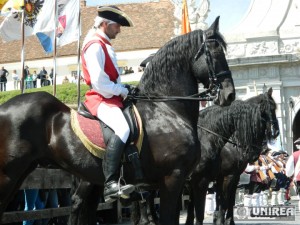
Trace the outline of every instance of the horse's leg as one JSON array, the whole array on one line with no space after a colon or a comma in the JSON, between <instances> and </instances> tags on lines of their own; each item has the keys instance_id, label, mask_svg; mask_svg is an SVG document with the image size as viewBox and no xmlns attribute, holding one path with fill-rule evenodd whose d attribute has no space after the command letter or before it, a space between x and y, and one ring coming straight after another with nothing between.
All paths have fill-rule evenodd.
<instances>
[{"instance_id":1,"label":"horse's leg","mask_svg":"<svg viewBox=\"0 0 300 225\"><path fill-rule=\"evenodd\" d=\"M186 223L184 224L189 225L193 225L194 223L194 217L195 219L194 210L195 205L194 202L194 197L193 192L191 189L189 193L189 198L187 210L187 214Z\"/></svg>"},{"instance_id":2,"label":"horse's leg","mask_svg":"<svg viewBox=\"0 0 300 225\"><path fill-rule=\"evenodd\" d=\"M203 224L204 217L205 213L205 208L206 196L209 183L209 179L206 177L199 177L199 176L196 178L192 177L192 191L194 196L194 200L196 217L196 224L198 225Z\"/></svg>"},{"instance_id":3,"label":"horse's leg","mask_svg":"<svg viewBox=\"0 0 300 225\"><path fill-rule=\"evenodd\" d=\"M172 175L167 177L165 177L164 182L165 183L160 186L160 224L163 225L179 225L178 206L178 200L180 197L185 179L179 171L175 171L176 175Z\"/></svg>"},{"instance_id":4,"label":"horse's leg","mask_svg":"<svg viewBox=\"0 0 300 225\"><path fill-rule=\"evenodd\" d=\"M138 201L134 201L133 203L132 201L131 210L131 220L132 224L137 225L139 222L141 216L140 214L140 210L139 203Z\"/></svg>"},{"instance_id":5,"label":"horse's leg","mask_svg":"<svg viewBox=\"0 0 300 225\"><path fill-rule=\"evenodd\" d=\"M148 208L147 207L148 218L150 222L150 224L154 224L152 225L158 224L159 218L157 214L157 212L155 208L155 203L156 191L150 191L150 196L146 199Z\"/></svg>"},{"instance_id":6,"label":"horse's leg","mask_svg":"<svg viewBox=\"0 0 300 225\"><path fill-rule=\"evenodd\" d=\"M213 219L213 223L217 225L223 225L225 220L225 212L224 208L226 208L224 204L225 204L225 200L223 192L224 177L220 176L222 177L218 177L216 184L216 210L214 213Z\"/></svg>"},{"instance_id":7,"label":"horse's leg","mask_svg":"<svg viewBox=\"0 0 300 225\"><path fill-rule=\"evenodd\" d=\"M140 217L140 219L138 225L146 225L150 224L150 222L148 218L147 207L147 203L148 205L147 201L139 201Z\"/></svg>"},{"instance_id":8,"label":"horse's leg","mask_svg":"<svg viewBox=\"0 0 300 225\"><path fill-rule=\"evenodd\" d=\"M227 190L226 192L228 196L227 197L227 201L228 203L227 208L228 206L227 211L225 223L227 225L235 225L233 214L233 208L235 204L235 195L237 188L239 180L239 175L237 174L233 174L235 175L231 175L227 176Z\"/></svg>"},{"instance_id":9,"label":"horse's leg","mask_svg":"<svg viewBox=\"0 0 300 225\"><path fill-rule=\"evenodd\" d=\"M72 225L85 225L96 224L96 213L98 204L99 204L101 193L103 193L103 187L98 186L86 181L81 180L75 192L72 197L72 207L71 214L69 218L69 224Z\"/></svg>"}]
</instances>

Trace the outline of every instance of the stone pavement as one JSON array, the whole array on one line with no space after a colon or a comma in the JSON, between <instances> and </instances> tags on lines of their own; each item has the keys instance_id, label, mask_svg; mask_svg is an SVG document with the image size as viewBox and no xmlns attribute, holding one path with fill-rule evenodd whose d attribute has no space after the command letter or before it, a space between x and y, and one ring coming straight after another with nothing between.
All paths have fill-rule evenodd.
<instances>
[{"instance_id":1,"label":"stone pavement","mask_svg":"<svg viewBox=\"0 0 300 225\"><path fill-rule=\"evenodd\" d=\"M297 210L296 211L295 221L281 221L277 219L276 221L272 220L267 220L247 221L235 221L235 224L238 225L250 225L254 224L259 225L270 225L268 224L277 225L300 225L300 213L297 207L298 202L296 196L294 196L291 201L291 205L295 206ZM185 224L186 216L186 210L182 210L180 214L180 225L184 225ZM206 215L204 222L204 224L213 225L213 219L212 215ZM124 219L124 222L121 224L127 225L132 224L129 219Z\"/></svg>"}]
</instances>

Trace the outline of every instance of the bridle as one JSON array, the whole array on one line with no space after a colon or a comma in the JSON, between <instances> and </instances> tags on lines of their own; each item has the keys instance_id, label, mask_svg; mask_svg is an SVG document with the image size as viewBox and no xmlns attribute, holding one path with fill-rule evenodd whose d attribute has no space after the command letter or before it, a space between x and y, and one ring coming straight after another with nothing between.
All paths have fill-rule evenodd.
<instances>
[{"instance_id":1,"label":"bridle","mask_svg":"<svg viewBox=\"0 0 300 225\"><path fill-rule=\"evenodd\" d=\"M204 31L202 37L203 41L202 44L200 48L197 52L194 58L194 62L196 62L201 55L204 54L207 67L208 68L209 82L207 89L203 92L188 96L153 96L145 94L143 96L139 96L134 94L129 94L128 96L129 98L134 100L153 101L172 101L184 100L207 101L211 101L218 97L220 90L220 83L218 79L219 77L231 75L231 71L230 70L219 72L221 73L216 73L214 67L212 55L208 47L207 43L213 42L217 42L220 44L218 40L216 39L207 39Z\"/></svg>"},{"instance_id":2,"label":"bridle","mask_svg":"<svg viewBox=\"0 0 300 225\"><path fill-rule=\"evenodd\" d=\"M208 91L209 89L213 96L217 96L219 94L220 88L220 83L218 80L218 78L224 76L231 75L231 71L230 70L224 71L221 72L216 74L213 64L213 59L210 51L207 44L213 42L218 42L220 46L222 44L216 39L207 39L205 32L203 32L202 38L204 39L200 48L196 54L194 58L194 61L197 61L201 54L204 54L207 67L208 68L209 80Z\"/></svg>"},{"instance_id":3,"label":"bridle","mask_svg":"<svg viewBox=\"0 0 300 225\"><path fill-rule=\"evenodd\" d=\"M269 122L270 126L271 134L272 138L275 137L275 125L278 124L278 120L276 119L274 120L272 116L272 113L270 108L270 104L268 103L269 104L265 104L267 105L266 108L267 119L263 118L262 119L267 125ZM268 99L264 101L269 101L269 99ZM265 135L268 136L267 134ZM267 132L267 130L265 131Z\"/></svg>"}]
</instances>

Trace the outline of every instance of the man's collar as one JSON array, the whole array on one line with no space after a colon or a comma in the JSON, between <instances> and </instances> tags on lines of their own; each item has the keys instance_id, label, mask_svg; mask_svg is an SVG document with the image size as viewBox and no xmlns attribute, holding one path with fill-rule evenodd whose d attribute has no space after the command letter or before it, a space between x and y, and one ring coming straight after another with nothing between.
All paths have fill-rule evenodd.
<instances>
[{"instance_id":1,"label":"man's collar","mask_svg":"<svg viewBox=\"0 0 300 225\"><path fill-rule=\"evenodd\" d=\"M108 42L111 42L110 38L101 30L99 29L97 29L96 33L108 40Z\"/></svg>"}]
</instances>

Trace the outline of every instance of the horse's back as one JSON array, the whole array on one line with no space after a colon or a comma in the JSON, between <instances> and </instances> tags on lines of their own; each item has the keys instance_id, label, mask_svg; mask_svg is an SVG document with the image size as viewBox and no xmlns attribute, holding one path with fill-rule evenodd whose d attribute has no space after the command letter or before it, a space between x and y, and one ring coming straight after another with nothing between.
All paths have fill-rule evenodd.
<instances>
[{"instance_id":1,"label":"horse's back","mask_svg":"<svg viewBox=\"0 0 300 225\"><path fill-rule=\"evenodd\" d=\"M27 93L19 95L16 96L10 99L6 102L1 105L1 110L6 109L8 109L12 107L21 108L24 110L33 106L36 108L43 107L54 110L57 109L63 110L63 109L67 110L69 108L68 107L52 95L46 92L40 92Z\"/></svg>"}]
</instances>

